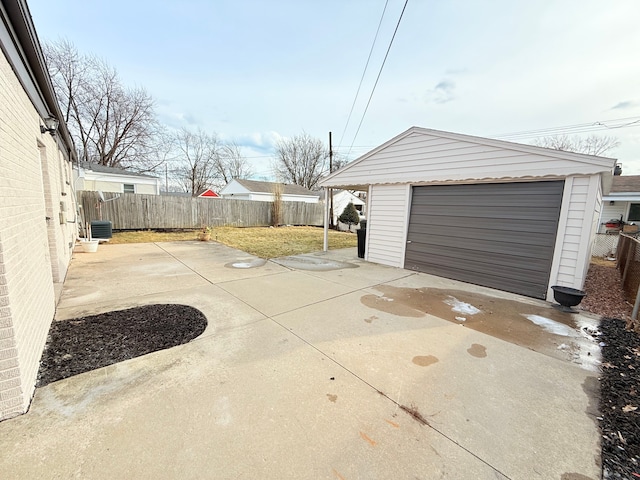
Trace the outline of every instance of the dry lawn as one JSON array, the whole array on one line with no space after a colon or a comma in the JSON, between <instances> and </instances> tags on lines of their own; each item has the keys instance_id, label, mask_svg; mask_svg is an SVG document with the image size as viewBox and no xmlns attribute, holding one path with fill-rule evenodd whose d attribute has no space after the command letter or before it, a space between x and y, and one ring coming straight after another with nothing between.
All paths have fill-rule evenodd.
<instances>
[{"instance_id":1,"label":"dry lawn","mask_svg":"<svg viewBox=\"0 0 640 480\"><path fill-rule=\"evenodd\" d=\"M291 255L320 251L323 247L323 229L316 227L255 227L247 228L225 227L214 227L211 237L212 240L263 258L274 258ZM111 244L181 241L190 241L197 240L198 231L166 232L139 231L135 232L114 232ZM329 230L329 249L336 249L353 247L357 246L357 237L355 233L341 232Z\"/></svg>"}]
</instances>

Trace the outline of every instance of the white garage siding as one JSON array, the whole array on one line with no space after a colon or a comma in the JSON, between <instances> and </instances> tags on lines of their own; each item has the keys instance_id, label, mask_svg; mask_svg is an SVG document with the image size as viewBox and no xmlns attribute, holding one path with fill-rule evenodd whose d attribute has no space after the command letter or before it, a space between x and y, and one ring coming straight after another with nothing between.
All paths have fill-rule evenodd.
<instances>
[{"instance_id":1,"label":"white garage siding","mask_svg":"<svg viewBox=\"0 0 640 480\"><path fill-rule=\"evenodd\" d=\"M406 233L406 228L408 221L408 210L410 190L409 185L398 185L388 186L374 185L369 192L369 210L367 228L366 260L376 263L397 267L403 267L404 261L404 252Z\"/></svg>"},{"instance_id":2,"label":"white garage siding","mask_svg":"<svg viewBox=\"0 0 640 480\"><path fill-rule=\"evenodd\" d=\"M459 182L473 180L494 183L501 179L508 181L512 179L559 179L572 175L586 175L600 173L603 169L603 160L613 164L613 160L488 139L412 127L407 131L360 158L320 183L324 186L335 187L368 184Z\"/></svg>"},{"instance_id":3,"label":"white garage siding","mask_svg":"<svg viewBox=\"0 0 640 480\"><path fill-rule=\"evenodd\" d=\"M563 202L559 224L554 261L551 273L550 285L562 285L582 289L589 264L590 246L597 229L600 207L602 200L601 183L598 175L584 177L570 177L565 180L565 187L563 195ZM553 295L551 290L548 290L548 299L552 299Z\"/></svg>"}]
</instances>

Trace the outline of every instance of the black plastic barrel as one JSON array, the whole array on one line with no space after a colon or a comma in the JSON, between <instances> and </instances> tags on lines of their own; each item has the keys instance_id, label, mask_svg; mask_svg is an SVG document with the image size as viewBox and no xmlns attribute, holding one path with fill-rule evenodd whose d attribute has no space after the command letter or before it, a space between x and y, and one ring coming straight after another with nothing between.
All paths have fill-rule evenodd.
<instances>
[{"instance_id":1,"label":"black plastic barrel","mask_svg":"<svg viewBox=\"0 0 640 480\"><path fill-rule=\"evenodd\" d=\"M366 228L361 228L357 230L356 229L357 237L357 249L358 257L360 258L364 258L365 254Z\"/></svg>"}]
</instances>

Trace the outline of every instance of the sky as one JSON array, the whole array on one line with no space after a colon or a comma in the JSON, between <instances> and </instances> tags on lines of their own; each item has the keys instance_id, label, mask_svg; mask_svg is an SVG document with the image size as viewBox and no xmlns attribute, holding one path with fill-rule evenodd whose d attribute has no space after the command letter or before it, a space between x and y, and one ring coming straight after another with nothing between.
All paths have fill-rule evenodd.
<instances>
[{"instance_id":1,"label":"sky","mask_svg":"<svg viewBox=\"0 0 640 480\"><path fill-rule=\"evenodd\" d=\"M40 42L68 39L83 53L97 55L117 69L124 85L143 87L155 98L159 120L170 128L201 129L238 144L255 169L256 178L270 179L275 142L305 133L327 142L332 131L334 150L352 160L413 126L530 143L538 131L575 133L615 136L621 145L607 154L621 162L624 174L640 174L640 2L636 0L538 0L531 2L508 0L408 0L399 26L398 22L406 0L108 0L27 0Z\"/></svg>"}]
</instances>

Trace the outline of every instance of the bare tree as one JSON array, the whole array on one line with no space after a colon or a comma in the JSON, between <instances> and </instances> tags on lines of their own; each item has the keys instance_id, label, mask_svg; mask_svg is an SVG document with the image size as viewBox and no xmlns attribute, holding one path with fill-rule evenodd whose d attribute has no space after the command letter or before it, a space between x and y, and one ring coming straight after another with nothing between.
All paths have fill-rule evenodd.
<instances>
[{"instance_id":1,"label":"bare tree","mask_svg":"<svg viewBox=\"0 0 640 480\"><path fill-rule=\"evenodd\" d=\"M199 129L197 132L193 133L184 128L174 136L176 157L181 163L179 167L174 170L178 181L184 190L194 195L201 190L213 187L217 178L217 164L220 151L220 146L216 135L207 133Z\"/></svg>"},{"instance_id":2,"label":"bare tree","mask_svg":"<svg viewBox=\"0 0 640 480\"><path fill-rule=\"evenodd\" d=\"M619 146L620 142L615 137L591 135L585 138L577 136L559 135L540 138L533 141L533 145L558 150L567 151L592 155L603 155Z\"/></svg>"},{"instance_id":3,"label":"bare tree","mask_svg":"<svg viewBox=\"0 0 640 480\"><path fill-rule=\"evenodd\" d=\"M153 98L142 88L126 88L121 83L116 70L104 61L94 56L81 54L71 42L62 40L54 43L45 44L44 50L49 70L64 117L74 139L80 160L120 168L132 168L141 172L153 170L159 163L155 157L156 137L158 126L155 114Z\"/></svg>"},{"instance_id":4,"label":"bare tree","mask_svg":"<svg viewBox=\"0 0 640 480\"><path fill-rule=\"evenodd\" d=\"M309 189L314 189L327 168L328 152L321 140L312 137L305 133L286 140L280 140L276 145L276 157L273 164L274 171L279 180L286 183L291 183L299 185Z\"/></svg>"},{"instance_id":5,"label":"bare tree","mask_svg":"<svg viewBox=\"0 0 640 480\"><path fill-rule=\"evenodd\" d=\"M247 159L242 156L239 146L233 142L222 145L216 160L216 173L221 187L227 184L234 179L246 179L251 177L254 173L252 168Z\"/></svg>"}]
</instances>

